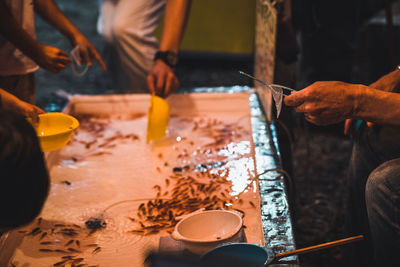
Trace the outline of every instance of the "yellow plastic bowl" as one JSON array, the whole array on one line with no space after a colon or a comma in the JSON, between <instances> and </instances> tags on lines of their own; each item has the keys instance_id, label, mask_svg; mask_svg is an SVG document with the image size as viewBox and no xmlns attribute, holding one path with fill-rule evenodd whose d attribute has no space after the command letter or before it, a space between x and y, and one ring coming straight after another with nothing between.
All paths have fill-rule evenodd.
<instances>
[{"instance_id":1,"label":"yellow plastic bowl","mask_svg":"<svg viewBox=\"0 0 400 267\"><path fill-rule=\"evenodd\" d=\"M40 144L43 152L48 152L56 150L61 148L67 144L71 137L73 132L79 125L78 120L71 116L63 113L59 113L47 113L39 115L39 125L34 126L40 141Z\"/></svg>"},{"instance_id":2,"label":"yellow plastic bowl","mask_svg":"<svg viewBox=\"0 0 400 267\"><path fill-rule=\"evenodd\" d=\"M152 95L150 101L148 117L147 138L147 142L154 140L162 139L166 134L169 119L170 107L166 100L158 96Z\"/></svg>"}]
</instances>

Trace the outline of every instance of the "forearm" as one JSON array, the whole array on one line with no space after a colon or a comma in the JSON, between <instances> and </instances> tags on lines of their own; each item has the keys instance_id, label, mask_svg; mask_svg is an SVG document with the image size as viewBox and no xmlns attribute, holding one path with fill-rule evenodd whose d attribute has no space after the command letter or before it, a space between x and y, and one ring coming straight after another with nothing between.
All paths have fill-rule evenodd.
<instances>
[{"instance_id":1,"label":"forearm","mask_svg":"<svg viewBox=\"0 0 400 267\"><path fill-rule=\"evenodd\" d=\"M398 93L386 92L369 88L367 87L363 87L357 92L358 98L354 113L352 117L354 119L360 119L376 123L381 124L395 125L400 126L400 94Z\"/></svg>"},{"instance_id":2,"label":"forearm","mask_svg":"<svg viewBox=\"0 0 400 267\"><path fill-rule=\"evenodd\" d=\"M380 90L390 92L400 92L400 70L396 68L395 70L383 76L375 82L370 85L370 87Z\"/></svg>"},{"instance_id":3,"label":"forearm","mask_svg":"<svg viewBox=\"0 0 400 267\"><path fill-rule=\"evenodd\" d=\"M53 0L35 0L35 9L38 14L51 25L54 27L70 40L70 41L75 46L75 39L78 35L82 35L78 28L69 20L59 8Z\"/></svg>"},{"instance_id":4,"label":"forearm","mask_svg":"<svg viewBox=\"0 0 400 267\"><path fill-rule=\"evenodd\" d=\"M7 109L12 109L12 108L15 104L16 103L20 101L20 99L19 99L15 96L2 89L0 89L0 96L1 104L2 108Z\"/></svg>"},{"instance_id":5,"label":"forearm","mask_svg":"<svg viewBox=\"0 0 400 267\"><path fill-rule=\"evenodd\" d=\"M26 55L32 59L34 59L35 55L36 55L40 45L35 38L28 34L19 24L13 16L8 6L3 2L5 1L0 1L0 34Z\"/></svg>"},{"instance_id":6,"label":"forearm","mask_svg":"<svg viewBox=\"0 0 400 267\"><path fill-rule=\"evenodd\" d=\"M166 8L164 17L164 21L163 32L160 44L160 51L172 51L176 53L178 52L183 36L188 17L190 7L191 3L191 0L167 0Z\"/></svg>"}]
</instances>

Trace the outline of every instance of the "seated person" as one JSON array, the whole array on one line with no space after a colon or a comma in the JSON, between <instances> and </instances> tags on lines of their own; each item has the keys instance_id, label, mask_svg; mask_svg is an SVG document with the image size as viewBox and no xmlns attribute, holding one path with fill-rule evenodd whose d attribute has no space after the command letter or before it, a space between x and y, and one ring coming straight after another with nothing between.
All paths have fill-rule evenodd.
<instances>
[{"instance_id":1,"label":"seated person","mask_svg":"<svg viewBox=\"0 0 400 267\"><path fill-rule=\"evenodd\" d=\"M0 198L0 234L15 228L28 224L38 216L48 195L50 181L43 156L36 133L31 125L24 117L13 112L0 109L0 142L1 146L0 153L0 171L1 175Z\"/></svg>"},{"instance_id":2,"label":"seated person","mask_svg":"<svg viewBox=\"0 0 400 267\"><path fill-rule=\"evenodd\" d=\"M369 127L365 122L358 132L352 152L348 177L348 193L346 223L347 235L364 234L365 241L348 248L345 256L346 266L399 266L397 254L400 250L400 127L400 94L396 93L400 88L400 70L396 69L369 86L333 81L317 82L298 92L293 93L285 98L285 104L294 107L297 112L302 112L307 120L318 125L324 125L337 123L346 119L351 119L368 121ZM347 121L345 131L349 132L349 121Z\"/></svg>"}]
</instances>

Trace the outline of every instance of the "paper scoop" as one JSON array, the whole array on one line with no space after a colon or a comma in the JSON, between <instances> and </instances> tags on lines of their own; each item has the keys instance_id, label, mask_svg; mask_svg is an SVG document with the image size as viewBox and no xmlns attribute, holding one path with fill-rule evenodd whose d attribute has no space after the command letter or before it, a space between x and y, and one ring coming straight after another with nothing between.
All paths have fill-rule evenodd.
<instances>
[{"instance_id":1,"label":"paper scoop","mask_svg":"<svg viewBox=\"0 0 400 267\"><path fill-rule=\"evenodd\" d=\"M169 119L170 107L166 100L153 94L151 97L148 115L147 138L147 144L151 141L156 140L163 138L166 134Z\"/></svg>"}]
</instances>

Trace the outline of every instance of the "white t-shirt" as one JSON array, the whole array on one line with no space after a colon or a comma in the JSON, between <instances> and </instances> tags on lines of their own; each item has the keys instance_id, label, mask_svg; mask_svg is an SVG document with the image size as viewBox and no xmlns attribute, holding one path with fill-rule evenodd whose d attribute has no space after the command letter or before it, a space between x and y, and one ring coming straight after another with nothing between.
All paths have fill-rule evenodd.
<instances>
[{"instance_id":1,"label":"white t-shirt","mask_svg":"<svg viewBox=\"0 0 400 267\"><path fill-rule=\"evenodd\" d=\"M6 39L0 34L0 76L19 75L26 74L35 71L39 68L37 64L32 60L26 56L18 49ZM16 20L22 27L26 32L36 39L34 20L34 0L6 0L5 2L9 7L13 15Z\"/></svg>"}]
</instances>

